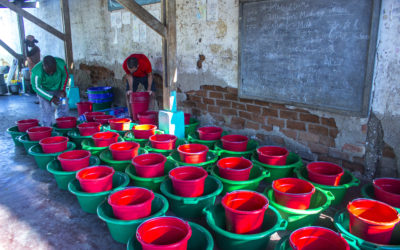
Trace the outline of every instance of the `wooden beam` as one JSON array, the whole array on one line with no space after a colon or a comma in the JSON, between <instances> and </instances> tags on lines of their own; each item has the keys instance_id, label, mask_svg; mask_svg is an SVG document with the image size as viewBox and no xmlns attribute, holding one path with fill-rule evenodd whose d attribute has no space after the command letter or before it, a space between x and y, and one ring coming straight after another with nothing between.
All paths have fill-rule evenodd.
<instances>
[{"instance_id":1,"label":"wooden beam","mask_svg":"<svg viewBox=\"0 0 400 250\"><path fill-rule=\"evenodd\" d=\"M23 2L21 7L20 5L21 8L36 8L36 2ZM9 7L1 6L0 7L1 8L7 8Z\"/></svg>"},{"instance_id":2,"label":"wooden beam","mask_svg":"<svg viewBox=\"0 0 400 250\"><path fill-rule=\"evenodd\" d=\"M37 18L28 12L19 7L12 3L7 0L0 0L0 5L2 5L10 9L35 24L52 34L62 40L65 40L65 35L61 32L44 22L38 18Z\"/></svg>"},{"instance_id":3,"label":"wooden beam","mask_svg":"<svg viewBox=\"0 0 400 250\"><path fill-rule=\"evenodd\" d=\"M17 18L19 34L20 43L21 53L24 57L25 59L26 57L26 51L25 36L24 21L22 16L18 14L17 13ZM20 7L22 6L23 2L19 1L15 4Z\"/></svg>"},{"instance_id":4,"label":"wooden beam","mask_svg":"<svg viewBox=\"0 0 400 250\"><path fill-rule=\"evenodd\" d=\"M68 69L69 70L71 71L73 67L73 52L72 47L71 30L70 21L69 4L69 0L60 0L61 12L62 13L63 29L65 36L64 44L65 54L66 61Z\"/></svg>"},{"instance_id":5,"label":"wooden beam","mask_svg":"<svg viewBox=\"0 0 400 250\"><path fill-rule=\"evenodd\" d=\"M163 109L165 110L169 110L170 106L170 91L168 81L169 74L168 73L168 64L167 47L168 49L167 42L167 37L163 37L162 40L162 57L163 75L162 79L163 83ZM162 21L166 26L167 22L167 11L166 0L161 0L161 18Z\"/></svg>"},{"instance_id":6,"label":"wooden beam","mask_svg":"<svg viewBox=\"0 0 400 250\"><path fill-rule=\"evenodd\" d=\"M132 13L156 32L163 37L166 37L167 33L167 30L165 26L156 18L140 5L134 1L130 0L116 0L129 11Z\"/></svg>"},{"instance_id":7,"label":"wooden beam","mask_svg":"<svg viewBox=\"0 0 400 250\"><path fill-rule=\"evenodd\" d=\"M9 47L5 42L0 39L0 46L1 46L8 52L17 59L19 60L23 60L24 59L23 55L19 54Z\"/></svg>"}]
</instances>

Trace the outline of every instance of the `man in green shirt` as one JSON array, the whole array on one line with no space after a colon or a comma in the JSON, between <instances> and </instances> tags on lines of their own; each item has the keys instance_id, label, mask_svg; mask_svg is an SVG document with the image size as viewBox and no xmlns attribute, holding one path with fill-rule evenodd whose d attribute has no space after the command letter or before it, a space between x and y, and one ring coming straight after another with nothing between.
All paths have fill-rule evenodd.
<instances>
[{"instance_id":1,"label":"man in green shirt","mask_svg":"<svg viewBox=\"0 0 400 250\"><path fill-rule=\"evenodd\" d=\"M67 101L60 103L62 98L66 99L66 94L65 90L69 77L69 76L66 64L63 59L50 56L45 56L42 61L36 64L32 70L31 81L33 90L37 93L41 111L41 121L43 126L50 126L55 123L55 114L57 110L57 117L68 116L69 111Z\"/></svg>"}]
</instances>

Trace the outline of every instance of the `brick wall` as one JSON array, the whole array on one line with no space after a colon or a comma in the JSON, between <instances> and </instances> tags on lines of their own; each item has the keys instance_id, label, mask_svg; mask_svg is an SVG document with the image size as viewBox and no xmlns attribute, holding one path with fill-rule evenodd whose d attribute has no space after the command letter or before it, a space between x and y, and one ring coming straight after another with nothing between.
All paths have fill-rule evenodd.
<instances>
[{"instance_id":1,"label":"brick wall","mask_svg":"<svg viewBox=\"0 0 400 250\"><path fill-rule=\"evenodd\" d=\"M239 98L237 89L235 88L204 85L200 90L186 92L187 99L181 103L182 107L190 112L201 120L206 117L211 116L212 122L216 125L220 126L229 131L245 134L261 141L261 145L279 145L287 147L292 151L299 153L304 157L301 153L299 148L303 148L312 153L313 159L308 160L318 160L334 162L352 170L356 170L363 173L364 169L364 162L365 148L363 143L357 144L346 144L341 148L336 148L335 139L339 132L334 119L321 117L310 113L306 110L299 108L291 109L282 104Z\"/></svg>"}]
</instances>

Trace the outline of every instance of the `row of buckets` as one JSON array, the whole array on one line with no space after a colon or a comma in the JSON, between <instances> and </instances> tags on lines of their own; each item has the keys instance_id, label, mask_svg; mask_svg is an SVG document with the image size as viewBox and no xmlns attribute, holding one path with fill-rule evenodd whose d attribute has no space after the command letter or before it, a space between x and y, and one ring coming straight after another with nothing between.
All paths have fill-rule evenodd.
<instances>
[{"instance_id":1,"label":"row of buckets","mask_svg":"<svg viewBox=\"0 0 400 250\"><path fill-rule=\"evenodd\" d=\"M138 236L140 224L144 228L149 227L145 232L150 232L152 223L165 223L181 230L172 234L182 235L187 238L187 249L213 249L215 238L217 249L265 249L272 233L283 230L295 231L289 236L282 239L275 249L303 249L310 240L304 240L300 243L294 243L299 239L317 236L332 243L333 249L341 249L340 245L344 238L350 249L396 249L400 247L397 227L385 243L368 241L365 235L359 234L350 229L352 217L348 211L339 211L335 217L335 226L342 236L314 226L322 212L332 205L337 205L342 202L348 188L359 185L359 180L346 170L339 174L340 178L327 183L310 175L309 164L305 167L300 157L292 152L284 152L285 160L279 159L275 162L266 160L264 155L271 147L260 147L256 141L245 138L240 135L231 135L219 129L217 137L212 137L216 127L205 127L196 129L198 122L191 118L186 126L192 125L194 129L183 140L177 139L173 148L159 148L155 143L170 135L165 135L153 127L150 136L146 138L139 138L135 130L148 131L148 127L125 121L117 127L111 125L110 120L97 126L91 135L84 134L87 123L95 123L96 115L86 113L87 122L66 129L58 122L46 137L39 140L33 137L35 130L30 127L24 131L18 125L8 129L16 145L23 145L29 154L33 156L39 168L46 169L53 174L60 189L69 191L76 196L81 207L85 212L97 214L100 219L106 222L112 237L118 242L127 244L128 249L156 249L144 245L142 236L150 241L158 241L150 234ZM143 218L126 220L117 218L109 199L122 193L136 188L142 189L141 194L150 192L152 196L150 213ZM204 170L207 174L204 180L202 194L192 196L178 192L170 172L189 166ZM96 145L96 135L113 133L118 135L113 144L130 142L136 145L136 156L131 159L115 159L111 145ZM93 168L111 169L112 174L111 183L107 190L88 191L79 180L80 175L88 177L92 174L88 169ZM149 177L138 174L137 162L140 157L145 162L151 154L165 157L163 173L158 176ZM65 171L60 156L69 152L90 152L84 169ZM44 140L55 137L69 138L65 146L57 152L44 152ZM252 165L245 177L222 174L224 166L242 166L249 163ZM364 203L356 208L372 206L379 207L373 201L377 196L371 183L363 188ZM280 194L285 193L294 193L309 194L307 198L301 197L300 204ZM196 153L194 159L191 154L185 155L181 153L193 149L202 151L203 159ZM384 207L372 214L382 214L384 218L390 211ZM263 216L257 215L254 222L248 216L261 209ZM236 142L246 140L246 146L234 144L228 145L225 141ZM239 210L243 213L229 215L228 210ZM198 224L203 217L206 222L206 228ZM256 192L264 185L268 187L262 192ZM317 162L316 168L328 163ZM278 147L272 148L276 152L283 149ZM167 212L178 217L165 216ZM204 131L211 131L205 137ZM290 191L292 186L298 191ZM238 170L233 167L234 175ZM34 127L41 127L35 122ZM166 219L160 222L160 217ZM125 205L130 202L122 201ZM360 201L356 199L352 204ZM179 188L184 191L188 188Z\"/></svg>"}]
</instances>

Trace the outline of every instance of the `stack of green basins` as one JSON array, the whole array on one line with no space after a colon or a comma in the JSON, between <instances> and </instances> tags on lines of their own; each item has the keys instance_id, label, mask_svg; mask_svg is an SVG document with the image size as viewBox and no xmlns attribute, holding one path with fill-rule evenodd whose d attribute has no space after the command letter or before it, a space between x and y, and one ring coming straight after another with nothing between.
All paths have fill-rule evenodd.
<instances>
[{"instance_id":1,"label":"stack of green basins","mask_svg":"<svg viewBox=\"0 0 400 250\"><path fill-rule=\"evenodd\" d=\"M129 131L125 133L123 138L124 138L125 141L132 141L140 144L141 147L145 147L149 141L149 139L139 139L135 138L135 137L132 131ZM156 129L155 134L163 134L163 131L157 130Z\"/></svg>"},{"instance_id":2,"label":"stack of green basins","mask_svg":"<svg viewBox=\"0 0 400 250\"><path fill-rule=\"evenodd\" d=\"M48 163L46 168L50 173L54 175L58 188L62 190L68 190L68 186L69 182L75 179L76 173L79 171L64 171L61 166L60 162L57 160L53 160ZM101 164L99 158L95 156L90 156L89 166L93 166Z\"/></svg>"},{"instance_id":3,"label":"stack of green basins","mask_svg":"<svg viewBox=\"0 0 400 250\"><path fill-rule=\"evenodd\" d=\"M164 175L159 177L147 178L139 176L137 174L133 165L130 165L126 168L125 173L133 180L133 184L136 186L146 188L158 193L160 193L160 186L161 184L168 176L169 171L178 166L178 164L172 160L168 159L165 163L164 170Z\"/></svg>"},{"instance_id":4,"label":"stack of green basins","mask_svg":"<svg viewBox=\"0 0 400 250\"><path fill-rule=\"evenodd\" d=\"M172 151L171 155L167 157L168 159L172 160L178 164L180 166L195 166L204 168L205 170L209 170L210 168L214 166L217 161L219 157L217 152L216 151L210 150L207 152L206 161L201 163L188 163L181 161L181 159L178 151L177 150L173 150L175 151Z\"/></svg>"},{"instance_id":5,"label":"stack of green basins","mask_svg":"<svg viewBox=\"0 0 400 250\"><path fill-rule=\"evenodd\" d=\"M11 127L7 129L7 134L8 132L11 136L16 147L17 146L23 146L23 144L18 140L18 136L19 137L26 134L26 132L21 132L18 130L18 126L15 126Z\"/></svg>"},{"instance_id":6,"label":"stack of green basins","mask_svg":"<svg viewBox=\"0 0 400 250\"><path fill-rule=\"evenodd\" d=\"M168 156L175 150L166 150L153 148L150 141L146 143L145 149L150 153L158 153L162 154L167 157ZM185 139L177 139L175 145L175 149L179 146L187 143Z\"/></svg>"},{"instance_id":7,"label":"stack of green basins","mask_svg":"<svg viewBox=\"0 0 400 250\"><path fill-rule=\"evenodd\" d=\"M190 119L190 123L186 125L185 126L185 138L189 138L187 137L191 134L194 134L196 132L197 128L199 125L199 121L197 119L191 118Z\"/></svg>"},{"instance_id":8,"label":"stack of green basins","mask_svg":"<svg viewBox=\"0 0 400 250\"><path fill-rule=\"evenodd\" d=\"M266 178L266 182L267 181L271 183L275 180L288 177L292 177L294 174L294 169L298 167L302 167L303 163L301 159L297 154L293 153L289 153L289 154L286 160L286 164L278 166L279 165L271 165L265 164L259 161L258 155L257 152L254 152L251 157L251 161L252 161L254 165L260 166L263 168L268 170L270 174L270 176Z\"/></svg>"},{"instance_id":9,"label":"stack of green basins","mask_svg":"<svg viewBox=\"0 0 400 250\"><path fill-rule=\"evenodd\" d=\"M220 142L220 140L200 140L198 132L196 131L195 133L189 134L187 138L188 138L189 143L198 144L206 145L209 149L214 150L215 148L215 144L218 142ZM221 136L221 137L228 134L226 131L224 131Z\"/></svg>"},{"instance_id":10,"label":"stack of green basins","mask_svg":"<svg viewBox=\"0 0 400 250\"><path fill-rule=\"evenodd\" d=\"M103 147L96 147L92 138L87 138L89 139L84 139L81 144L83 150L87 150L91 152L92 156L93 155L99 156L101 152L109 148L107 147L109 146ZM125 140L121 137L122 136L118 137L118 142L122 142Z\"/></svg>"},{"instance_id":11,"label":"stack of green basins","mask_svg":"<svg viewBox=\"0 0 400 250\"><path fill-rule=\"evenodd\" d=\"M46 169L47 164L51 161L56 159L58 155L68 151L74 150L76 146L73 142L68 142L67 147L68 148L64 151L59 152L55 153L44 153L42 149L41 145L38 144L33 146L28 150L28 154L33 156L35 160L35 161L40 169Z\"/></svg>"},{"instance_id":12,"label":"stack of green basins","mask_svg":"<svg viewBox=\"0 0 400 250\"><path fill-rule=\"evenodd\" d=\"M82 141L86 139L89 139L93 136L81 136L79 132L80 131L75 129L67 132L67 136L71 139L70 140L76 144L78 149L82 148Z\"/></svg>"},{"instance_id":13,"label":"stack of green basins","mask_svg":"<svg viewBox=\"0 0 400 250\"><path fill-rule=\"evenodd\" d=\"M131 160L115 160L113 159L111 151L107 148L108 149L103 150L99 155L101 162L106 165L114 168L116 171L125 172L125 170L130 164L131 166ZM145 150L146 149L140 147L138 151L138 155L145 154L149 153Z\"/></svg>"},{"instance_id":14,"label":"stack of green basins","mask_svg":"<svg viewBox=\"0 0 400 250\"><path fill-rule=\"evenodd\" d=\"M257 141L253 140L249 140L248 142L246 151L240 152L233 151L227 150L224 149L221 141L217 141L215 144L215 149L218 153L221 158L230 157L244 157L248 159L251 159L251 155L256 151L259 144Z\"/></svg>"},{"instance_id":15,"label":"stack of green basins","mask_svg":"<svg viewBox=\"0 0 400 250\"><path fill-rule=\"evenodd\" d=\"M27 133L25 133L15 138L23 145L26 152L27 153L29 153L29 150L32 146L39 145L39 141L31 141ZM56 132L53 131L52 134L52 136L59 136L60 134Z\"/></svg>"},{"instance_id":16,"label":"stack of green basins","mask_svg":"<svg viewBox=\"0 0 400 250\"><path fill-rule=\"evenodd\" d=\"M311 182L314 186L319 188L323 190L331 192L333 194L335 199L332 201L332 205L336 205L341 204L348 188L355 186L358 186L360 182L354 175L347 170L344 170L344 175L341 177L340 182L338 186L334 186L324 185L313 182L312 182L308 179L308 175L306 167L299 167L294 170L298 178Z\"/></svg>"},{"instance_id":17,"label":"stack of green basins","mask_svg":"<svg viewBox=\"0 0 400 250\"><path fill-rule=\"evenodd\" d=\"M277 209L281 215L288 223L287 230L294 230L302 227L314 225L320 214L328 208L331 204L332 200L334 200L334 197L331 192L323 190L315 186L315 192L312 196L309 208L304 210L298 209L289 208L276 202L273 189L271 188L265 190L264 193L267 197L270 205Z\"/></svg>"},{"instance_id":18,"label":"stack of green basins","mask_svg":"<svg viewBox=\"0 0 400 250\"><path fill-rule=\"evenodd\" d=\"M55 131L61 135L62 136L68 136L68 132L72 131L76 131L77 129L76 127L72 128L59 128L58 129L57 124L55 124L51 127L53 127L53 131ZM78 122L77 125L79 124Z\"/></svg>"},{"instance_id":19,"label":"stack of green basins","mask_svg":"<svg viewBox=\"0 0 400 250\"><path fill-rule=\"evenodd\" d=\"M68 189L71 193L77 197L79 203L82 210L88 213L96 214L98 205L104 201L112 191L125 187L129 184L129 177L124 173L116 171L113 176L113 180L112 189L108 191L93 193L89 193L82 190L78 180L76 179L70 181L68 185Z\"/></svg>"}]
</instances>

